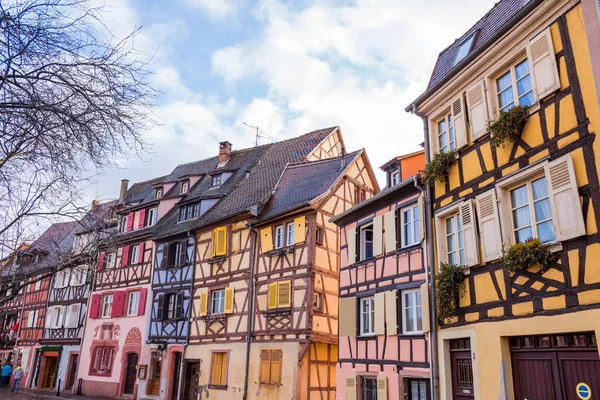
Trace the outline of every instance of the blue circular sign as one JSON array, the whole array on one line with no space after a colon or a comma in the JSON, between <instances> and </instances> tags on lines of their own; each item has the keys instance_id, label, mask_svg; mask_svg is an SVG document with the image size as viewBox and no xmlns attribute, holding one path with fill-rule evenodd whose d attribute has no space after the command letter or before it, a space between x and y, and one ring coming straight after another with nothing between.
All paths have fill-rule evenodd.
<instances>
[{"instance_id":1,"label":"blue circular sign","mask_svg":"<svg viewBox=\"0 0 600 400\"><path fill-rule=\"evenodd\" d=\"M582 400L587 400L591 399L591 391L590 387L586 384L582 382L583 383L579 383L576 387L576 393L578 397Z\"/></svg>"}]
</instances>

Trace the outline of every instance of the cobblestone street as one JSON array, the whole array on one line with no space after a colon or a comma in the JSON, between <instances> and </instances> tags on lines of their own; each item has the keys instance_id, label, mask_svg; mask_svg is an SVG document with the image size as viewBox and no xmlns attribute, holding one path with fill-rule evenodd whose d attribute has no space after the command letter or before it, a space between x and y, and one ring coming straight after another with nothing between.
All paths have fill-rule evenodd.
<instances>
[{"instance_id":1,"label":"cobblestone street","mask_svg":"<svg viewBox=\"0 0 600 400\"><path fill-rule=\"evenodd\" d=\"M18 394L14 394L10 392L10 388L4 387L0 387L0 400L30 400L35 398L40 399L66 399L89 400L110 400L106 398L97 397L79 396L71 394L66 394L62 393L58 397L54 391L41 390L25 389L21 388Z\"/></svg>"}]
</instances>

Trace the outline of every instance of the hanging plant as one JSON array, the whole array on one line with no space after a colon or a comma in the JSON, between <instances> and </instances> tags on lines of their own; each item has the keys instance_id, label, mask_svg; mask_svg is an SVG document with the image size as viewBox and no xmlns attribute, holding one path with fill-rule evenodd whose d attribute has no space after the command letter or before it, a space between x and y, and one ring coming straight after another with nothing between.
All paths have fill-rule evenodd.
<instances>
[{"instance_id":1,"label":"hanging plant","mask_svg":"<svg viewBox=\"0 0 600 400\"><path fill-rule=\"evenodd\" d=\"M441 152L436 154L425 167L425 169L421 172L421 176L424 183L428 185L433 185L436 181L445 182L449 169L457 163L457 153L453 150L448 152Z\"/></svg>"},{"instance_id":2,"label":"hanging plant","mask_svg":"<svg viewBox=\"0 0 600 400\"><path fill-rule=\"evenodd\" d=\"M504 267L504 269L512 274L519 271L526 270L532 267L539 266L543 272L548 269L550 262L554 260L554 256L550 252L546 246L544 246L540 240L532 238L523 243L518 243L511 246L504 254L502 259Z\"/></svg>"},{"instance_id":3,"label":"hanging plant","mask_svg":"<svg viewBox=\"0 0 600 400\"><path fill-rule=\"evenodd\" d=\"M504 148L507 141L514 143L521 135L529 115L528 111L529 107L525 106L516 106L506 111L500 111L499 117L494 121L489 121L487 127L487 131L490 135L490 141L494 146Z\"/></svg>"},{"instance_id":4,"label":"hanging plant","mask_svg":"<svg viewBox=\"0 0 600 400\"><path fill-rule=\"evenodd\" d=\"M464 283L465 275L462 266L451 264L442 263L440 270L437 275L436 294L436 303L438 311L438 316L441 321L445 321L451 317L451 316L458 307L459 299L464 296L465 282Z\"/></svg>"}]
</instances>

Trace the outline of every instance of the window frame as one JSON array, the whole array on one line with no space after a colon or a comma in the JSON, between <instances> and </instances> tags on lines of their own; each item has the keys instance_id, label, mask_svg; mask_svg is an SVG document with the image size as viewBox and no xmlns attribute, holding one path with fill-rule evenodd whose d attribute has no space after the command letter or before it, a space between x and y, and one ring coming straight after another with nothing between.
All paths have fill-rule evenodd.
<instances>
[{"instance_id":1,"label":"window frame","mask_svg":"<svg viewBox=\"0 0 600 400\"><path fill-rule=\"evenodd\" d=\"M223 289L218 289L210 291L210 315L216 315L214 316L221 315L225 315L225 298L226 294L225 292L225 288L221 288ZM215 301L219 301L220 307L221 307L221 311L215 311ZM217 300L216 295L220 295L218 299Z\"/></svg>"},{"instance_id":2,"label":"window frame","mask_svg":"<svg viewBox=\"0 0 600 400\"><path fill-rule=\"evenodd\" d=\"M190 186L190 181L188 180L184 180L186 181L182 181L180 190L180 194L185 194L189 192Z\"/></svg>"},{"instance_id":3,"label":"window frame","mask_svg":"<svg viewBox=\"0 0 600 400\"><path fill-rule=\"evenodd\" d=\"M286 224L285 240L286 246L291 246L295 244L294 241L295 232L294 231L295 227L295 223L294 222L290 222ZM291 241L290 243L290 239L291 237Z\"/></svg>"},{"instance_id":4,"label":"window frame","mask_svg":"<svg viewBox=\"0 0 600 400\"><path fill-rule=\"evenodd\" d=\"M106 255L106 268L109 269L115 268L116 266L117 253L115 252L107 252Z\"/></svg>"},{"instance_id":5,"label":"window frame","mask_svg":"<svg viewBox=\"0 0 600 400\"><path fill-rule=\"evenodd\" d=\"M359 337L366 337L375 336L375 311L374 307L375 305L375 301L374 296L367 296L359 298ZM368 328L365 325L365 318L366 313L370 314L370 319ZM365 311L365 302L369 302L370 309L367 311Z\"/></svg>"},{"instance_id":6,"label":"window frame","mask_svg":"<svg viewBox=\"0 0 600 400\"><path fill-rule=\"evenodd\" d=\"M229 364L230 358L230 351L226 350L223 351L217 350L211 352L211 360L209 378L209 388L220 389L227 389ZM221 364L221 368L225 367L225 382L213 383L213 374L214 360L215 354L219 354L220 356L224 356L226 360L226 365ZM219 376L222 377L224 371L221 369Z\"/></svg>"},{"instance_id":7,"label":"window frame","mask_svg":"<svg viewBox=\"0 0 600 400\"><path fill-rule=\"evenodd\" d=\"M218 187L222 185L222 174L216 174L211 176L210 186L211 188Z\"/></svg>"},{"instance_id":8,"label":"window frame","mask_svg":"<svg viewBox=\"0 0 600 400\"><path fill-rule=\"evenodd\" d=\"M258 377L259 385L280 385L283 373L283 350L279 349L261 349L259 357L259 375ZM279 365L279 380L272 380L273 360L273 354L277 352L280 356ZM262 376L262 368L263 356L267 351L269 354L269 368L268 379Z\"/></svg>"},{"instance_id":9,"label":"window frame","mask_svg":"<svg viewBox=\"0 0 600 400\"><path fill-rule=\"evenodd\" d=\"M452 115L452 111L449 107L440 112L439 114L433 121L435 125L435 148L437 153L453 151L458 151L457 143L456 132L454 124L454 120ZM440 138L442 134L440 131L440 123L445 122L446 130L443 132L448 135L448 141L446 146L447 150L442 150L442 147L440 143ZM450 137L450 129L452 129L454 139L451 142ZM453 143L454 148L452 148L451 143ZM450 123L451 127L449 129Z\"/></svg>"},{"instance_id":10,"label":"window frame","mask_svg":"<svg viewBox=\"0 0 600 400\"><path fill-rule=\"evenodd\" d=\"M164 308L163 312L164 320L168 320L170 321L177 320L177 307L178 309L177 300L177 293L173 292L171 293L166 293L164 296ZM172 306L172 310L171 307L171 299L173 299ZM171 314L172 311L172 316Z\"/></svg>"},{"instance_id":11,"label":"window frame","mask_svg":"<svg viewBox=\"0 0 600 400\"><path fill-rule=\"evenodd\" d=\"M113 369L115 360L116 350L116 345L99 345L92 348L92 359L90 365L89 374L96 376L111 376Z\"/></svg>"},{"instance_id":12,"label":"window frame","mask_svg":"<svg viewBox=\"0 0 600 400\"><path fill-rule=\"evenodd\" d=\"M527 188L527 206L529 210L530 218L529 217L530 228L532 232L532 238L539 238L539 233L536 225L550 221L552 224L554 231L555 223L552 214L552 208L550 196L550 189L548 186L548 179L542 171L542 174L532 176L528 179L519 182L506 188L508 201L507 207L509 208L509 226L511 233L510 237L511 243L520 243L517 239L516 231L523 229L524 227L518 229L515 227L514 210L522 207L513 207L512 201L511 192L524 186ZM546 180L546 188L547 194L545 198L548 202L550 210L550 218L539 222L536 220L535 213L535 204L536 200L533 199L533 195L532 182L542 179L542 178ZM556 233L554 233L554 239L550 241L541 243L554 243L557 241L556 237Z\"/></svg>"},{"instance_id":13,"label":"window frame","mask_svg":"<svg viewBox=\"0 0 600 400\"><path fill-rule=\"evenodd\" d=\"M401 291L402 328L402 333L410 335L415 334L423 334L423 309L422 305L421 292L420 288L413 289L405 290ZM408 307L406 303L406 295L411 295L413 298L413 306L411 307L413 311L413 323L414 329L409 331L407 328L408 317L407 315ZM417 312L420 307L421 311L421 329L418 329L418 325L419 321ZM419 301L417 305L417 303L417 297Z\"/></svg>"},{"instance_id":14,"label":"window frame","mask_svg":"<svg viewBox=\"0 0 600 400\"><path fill-rule=\"evenodd\" d=\"M139 245L133 245L135 246L131 246L129 254L129 264L127 265L137 264L139 259L139 252L140 248Z\"/></svg>"},{"instance_id":15,"label":"window frame","mask_svg":"<svg viewBox=\"0 0 600 400\"><path fill-rule=\"evenodd\" d=\"M464 235L464 228L462 225L461 217L461 212L459 208L441 217L444 231L443 234L445 249L444 257L446 262L451 264L449 254L452 253L456 253L456 263L452 263L453 264L461 266L466 266L467 262L466 257L466 251ZM448 236L452 235L455 236L455 240L456 248L454 251L450 252L447 245L448 241ZM448 235L447 226L447 221L451 218L455 219L454 225L455 231ZM460 237L461 233L463 238L463 248L460 247ZM464 256L464 262L462 261L460 253L462 249ZM460 229L458 225L460 221Z\"/></svg>"},{"instance_id":16,"label":"window frame","mask_svg":"<svg viewBox=\"0 0 600 400\"><path fill-rule=\"evenodd\" d=\"M374 258L373 249L373 220L358 227L359 231L358 238L358 258L357 256L359 262L369 260ZM367 248L366 246L368 242L366 239L366 232L370 227L371 233L371 255L367 258Z\"/></svg>"},{"instance_id":17,"label":"window frame","mask_svg":"<svg viewBox=\"0 0 600 400\"><path fill-rule=\"evenodd\" d=\"M321 226L317 225L315 229L315 241L317 245L323 245L324 228Z\"/></svg>"},{"instance_id":18,"label":"window frame","mask_svg":"<svg viewBox=\"0 0 600 400\"><path fill-rule=\"evenodd\" d=\"M282 225L275 226L275 248L278 249L285 247L284 245L285 241L285 231L283 223ZM281 242L279 242L280 237L281 238Z\"/></svg>"},{"instance_id":19,"label":"window frame","mask_svg":"<svg viewBox=\"0 0 600 400\"><path fill-rule=\"evenodd\" d=\"M127 311L126 316L138 316L139 306L140 294L140 290L136 290L128 292L127 301ZM132 313L132 300L134 297L134 295L137 295L137 299L135 301Z\"/></svg>"},{"instance_id":20,"label":"window frame","mask_svg":"<svg viewBox=\"0 0 600 400\"><path fill-rule=\"evenodd\" d=\"M148 209L148 214L146 223L146 227L150 227L155 225L157 223L158 217L158 207L155 207Z\"/></svg>"},{"instance_id":21,"label":"window frame","mask_svg":"<svg viewBox=\"0 0 600 400\"><path fill-rule=\"evenodd\" d=\"M400 183L401 179L400 178L400 172L398 168L394 168L390 173L390 187L396 186L396 185Z\"/></svg>"},{"instance_id":22,"label":"window frame","mask_svg":"<svg viewBox=\"0 0 600 400\"><path fill-rule=\"evenodd\" d=\"M502 77L508 73L510 73L513 96L514 107L520 105L519 97L523 97L529 93L528 91L524 95L519 96L518 92L516 74L516 66L526 60L529 70L528 74L531 81L531 92L533 96L533 101L530 106L530 113L532 108L538 105L537 90L532 72L533 68L525 49L522 49L499 69L489 76L488 80L491 84L494 101L493 101L495 116L500 115L501 108L500 105L499 96L501 92L498 91L497 81Z\"/></svg>"},{"instance_id":23,"label":"window frame","mask_svg":"<svg viewBox=\"0 0 600 400\"><path fill-rule=\"evenodd\" d=\"M103 295L102 296L101 303L102 307L101 312L101 318L111 318L112 308L113 303L114 299L113 293L108 293ZM107 307L107 303L110 304L108 311L108 315L105 315L105 308ZM108 298L110 298L110 302L106 302Z\"/></svg>"},{"instance_id":24,"label":"window frame","mask_svg":"<svg viewBox=\"0 0 600 400\"><path fill-rule=\"evenodd\" d=\"M416 245L420 242L421 232L419 231L420 227L420 223L419 219L420 215L419 204L417 201L416 203L408 205L399 209L400 215L400 244L401 248L404 248ZM412 228L413 241L411 243L407 243L406 239L407 239L406 235L405 226L408 223L405 219L405 212L409 210L412 212L413 217L411 222Z\"/></svg>"},{"instance_id":25,"label":"window frame","mask_svg":"<svg viewBox=\"0 0 600 400\"><path fill-rule=\"evenodd\" d=\"M314 292L313 295L313 310L319 312L323 312L323 294L319 292Z\"/></svg>"},{"instance_id":26,"label":"window frame","mask_svg":"<svg viewBox=\"0 0 600 400\"><path fill-rule=\"evenodd\" d=\"M154 199L161 199L163 195L163 187L155 189Z\"/></svg>"}]
</instances>

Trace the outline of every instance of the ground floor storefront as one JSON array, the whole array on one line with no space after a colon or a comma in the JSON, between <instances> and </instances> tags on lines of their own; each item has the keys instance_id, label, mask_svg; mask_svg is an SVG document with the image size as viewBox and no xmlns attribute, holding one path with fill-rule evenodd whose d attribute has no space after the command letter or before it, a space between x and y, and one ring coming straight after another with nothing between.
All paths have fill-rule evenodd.
<instances>
[{"instance_id":1,"label":"ground floor storefront","mask_svg":"<svg viewBox=\"0 0 600 400\"><path fill-rule=\"evenodd\" d=\"M439 334L439 363L441 400L500 399L514 400L531 399L551 399L558 400L577 399L577 388L588 387L591 393L600 393L600 357L597 341L600 334L600 310L587 310L574 313L472 324L467 327L442 329Z\"/></svg>"}]
</instances>

